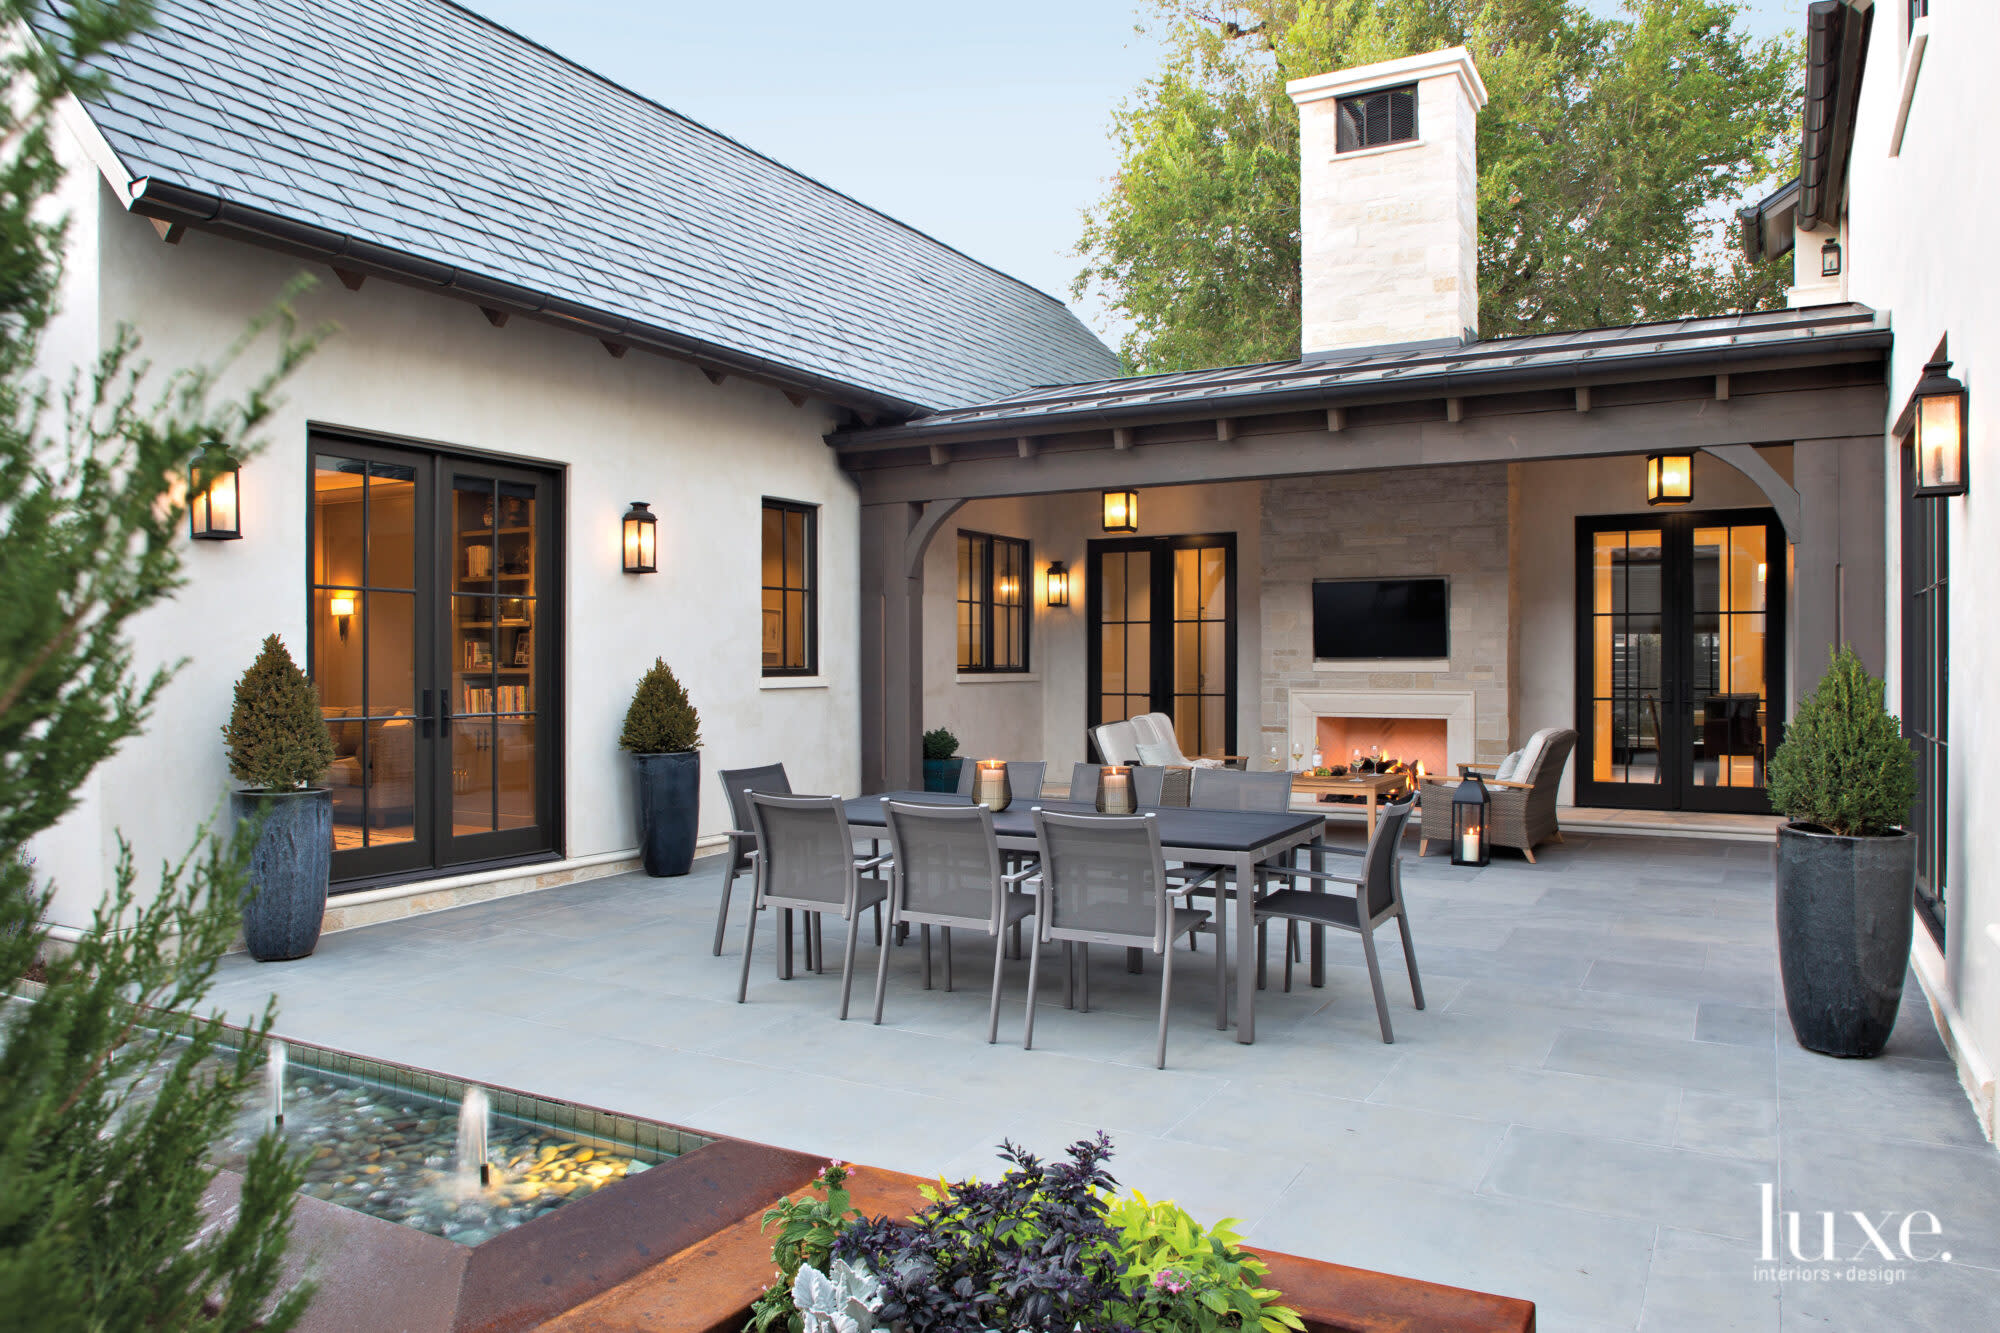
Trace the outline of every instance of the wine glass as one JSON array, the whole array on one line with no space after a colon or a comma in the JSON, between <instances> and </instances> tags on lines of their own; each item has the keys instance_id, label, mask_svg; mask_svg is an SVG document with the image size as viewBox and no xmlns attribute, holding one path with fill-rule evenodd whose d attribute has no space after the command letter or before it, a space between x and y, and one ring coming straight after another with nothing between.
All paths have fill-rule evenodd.
<instances>
[{"instance_id":1,"label":"wine glass","mask_svg":"<svg viewBox=\"0 0 2000 1333\"><path fill-rule=\"evenodd\" d=\"M1301 767L1304 751L1300 742L1294 740L1291 749L1292 767L1294 771L1298 771Z\"/></svg>"}]
</instances>

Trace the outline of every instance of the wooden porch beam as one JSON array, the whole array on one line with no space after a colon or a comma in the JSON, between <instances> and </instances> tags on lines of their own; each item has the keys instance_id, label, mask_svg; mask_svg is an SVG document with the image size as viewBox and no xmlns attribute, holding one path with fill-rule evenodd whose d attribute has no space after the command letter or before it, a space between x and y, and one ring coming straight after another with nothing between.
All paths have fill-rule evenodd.
<instances>
[{"instance_id":1,"label":"wooden porch beam","mask_svg":"<svg viewBox=\"0 0 2000 1333\"><path fill-rule=\"evenodd\" d=\"M1715 387L1714 396L1717 401L1729 401L1731 391L1730 374L1723 373L1715 375Z\"/></svg>"},{"instance_id":2,"label":"wooden porch beam","mask_svg":"<svg viewBox=\"0 0 2000 1333\"><path fill-rule=\"evenodd\" d=\"M1340 407L1334 407L1326 409L1327 430L1332 433L1341 433L1347 428L1347 409Z\"/></svg>"},{"instance_id":3,"label":"wooden porch beam","mask_svg":"<svg viewBox=\"0 0 2000 1333\"><path fill-rule=\"evenodd\" d=\"M1591 386L1579 386L1574 389L1575 401L1575 410L1579 413L1589 413L1592 409Z\"/></svg>"},{"instance_id":4,"label":"wooden porch beam","mask_svg":"<svg viewBox=\"0 0 2000 1333\"><path fill-rule=\"evenodd\" d=\"M808 394L789 389L783 390L785 396L795 408L802 408L808 400Z\"/></svg>"},{"instance_id":5,"label":"wooden porch beam","mask_svg":"<svg viewBox=\"0 0 2000 1333\"><path fill-rule=\"evenodd\" d=\"M1038 451L1036 442L1033 437L1023 436L1016 439L1018 456L1023 459L1030 459L1035 457Z\"/></svg>"},{"instance_id":6,"label":"wooden porch beam","mask_svg":"<svg viewBox=\"0 0 2000 1333\"><path fill-rule=\"evenodd\" d=\"M343 285L350 291L357 291L361 289L367 275L361 271L336 265L332 265L332 270Z\"/></svg>"},{"instance_id":7,"label":"wooden porch beam","mask_svg":"<svg viewBox=\"0 0 2000 1333\"><path fill-rule=\"evenodd\" d=\"M1405 467L1627 455L1734 445L1785 444L1846 437L1878 430L1886 412L1884 390L1880 384L1755 395L1719 403L1706 395L1657 403L1602 407L1586 415L1561 408L1466 420L1364 425L1338 432L1306 431L1241 435L1227 451L1204 438L1118 453L1086 445L1060 448L1045 438L1036 457L960 458L947 470L909 464L851 469L865 504L1043 494L1108 488L1231 481Z\"/></svg>"},{"instance_id":8,"label":"wooden porch beam","mask_svg":"<svg viewBox=\"0 0 2000 1333\"><path fill-rule=\"evenodd\" d=\"M186 232L186 224L152 217L151 222L162 241L168 244L179 244Z\"/></svg>"},{"instance_id":9,"label":"wooden porch beam","mask_svg":"<svg viewBox=\"0 0 2000 1333\"><path fill-rule=\"evenodd\" d=\"M1234 440L1237 436L1237 422L1230 418L1218 418L1215 423L1215 432L1217 441L1226 443Z\"/></svg>"},{"instance_id":10,"label":"wooden porch beam","mask_svg":"<svg viewBox=\"0 0 2000 1333\"><path fill-rule=\"evenodd\" d=\"M605 350L613 359L621 359L625 356L628 349L625 344L606 339L599 339Z\"/></svg>"},{"instance_id":11,"label":"wooden porch beam","mask_svg":"<svg viewBox=\"0 0 2000 1333\"><path fill-rule=\"evenodd\" d=\"M1131 428L1117 427L1112 430L1114 450L1121 451L1129 450L1132 446L1134 441L1134 433Z\"/></svg>"},{"instance_id":12,"label":"wooden porch beam","mask_svg":"<svg viewBox=\"0 0 2000 1333\"><path fill-rule=\"evenodd\" d=\"M1780 520L1789 541L1798 544L1802 529L1802 508L1799 492L1779 474L1750 444L1704 446L1701 450L1729 464L1757 485L1770 501Z\"/></svg>"},{"instance_id":13,"label":"wooden porch beam","mask_svg":"<svg viewBox=\"0 0 2000 1333\"><path fill-rule=\"evenodd\" d=\"M1460 423L1463 419L1463 399L1459 397L1448 397L1446 401L1446 420L1451 423Z\"/></svg>"},{"instance_id":14,"label":"wooden porch beam","mask_svg":"<svg viewBox=\"0 0 2000 1333\"><path fill-rule=\"evenodd\" d=\"M721 386L727 378L727 373L707 366L702 366L702 372L712 385Z\"/></svg>"},{"instance_id":15,"label":"wooden porch beam","mask_svg":"<svg viewBox=\"0 0 2000 1333\"><path fill-rule=\"evenodd\" d=\"M481 312L490 325L496 328L504 328L510 317L510 312L508 311L488 306L480 306Z\"/></svg>"},{"instance_id":16,"label":"wooden porch beam","mask_svg":"<svg viewBox=\"0 0 2000 1333\"><path fill-rule=\"evenodd\" d=\"M949 454L946 445L932 443L928 450L931 467L944 467L949 460Z\"/></svg>"}]
</instances>

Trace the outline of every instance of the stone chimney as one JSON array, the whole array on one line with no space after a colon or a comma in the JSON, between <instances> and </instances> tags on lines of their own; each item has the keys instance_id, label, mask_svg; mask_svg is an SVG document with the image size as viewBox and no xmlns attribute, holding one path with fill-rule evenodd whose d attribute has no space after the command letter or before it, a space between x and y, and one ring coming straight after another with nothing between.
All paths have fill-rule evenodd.
<instances>
[{"instance_id":1,"label":"stone chimney","mask_svg":"<svg viewBox=\"0 0 2000 1333\"><path fill-rule=\"evenodd\" d=\"M1373 347L1464 342L1478 336L1476 118L1488 95L1466 47L1453 48L1292 81L1286 87L1300 111L1302 283L1302 352L1307 356Z\"/></svg>"}]
</instances>

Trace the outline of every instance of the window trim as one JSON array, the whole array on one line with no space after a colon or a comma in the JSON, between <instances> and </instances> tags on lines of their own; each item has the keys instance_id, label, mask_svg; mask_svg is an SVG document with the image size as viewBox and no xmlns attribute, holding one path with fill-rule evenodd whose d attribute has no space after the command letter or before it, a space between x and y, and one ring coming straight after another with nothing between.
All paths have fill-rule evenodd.
<instances>
[{"instance_id":1,"label":"window trim","mask_svg":"<svg viewBox=\"0 0 2000 1333\"><path fill-rule=\"evenodd\" d=\"M1950 637L1949 550L1951 515L1947 497L1915 497L1915 453L1906 441L1902 449L1903 479L1902 639L1901 724L1916 763L1918 787L1909 822L1917 839L1916 914L1941 949L1951 905L1949 866Z\"/></svg>"},{"instance_id":2,"label":"window trim","mask_svg":"<svg viewBox=\"0 0 2000 1333\"><path fill-rule=\"evenodd\" d=\"M1410 82L1342 95L1336 99L1335 122L1335 156L1342 156L1422 142L1418 83ZM1376 141L1365 141L1366 113L1363 109L1360 119L1364 128L1362 141L1343 147L1340 142L1342 129L1349 121L1348 107L1379 97L1391 98L1406 93L1410 99L1410 131L1407 136L1395 137L1393 133L1393 103L1389 118L1389 137Z\"/></svg>"},{"instance_id":3,"label":"window trim","mask_svg":"<svg viewBox=\"0 0 2000 1333\"><path fill-rule=\"evenodd\" d=\"M970 540L984 543L986 579L975 602L982 615L982 639L985 663L968 665L961 660L957 662L957 674L983 676L1027 676L1033 670L1032 629L1034 606L1034 565L1030 540L969 529L958 529L958 541ZM1019 605L1021 612L1020 665L993 666L996 581L998 577L995 553L1002 543L1018 546L1021 556L1021 587ZM954 582L954 634L957 626L956 607L965 603L956 596L957 586Z\"/></svg>"},{"instance_id":4,"label":"window trim","mask_svg":"<svg viewBox=\"0 0 2000 1333\"><path fill-rule=\"evenodd\" d=\"M760 618L762 614L762 592L776 589L782 594L802 591L805 596L805 651L803 665L794 666L761 664L761 629L759 654L763 678L808 677L819 675L818 558L818 505L764 496L760 508ZM802 588L794 588L783 582L785 566L781 541L779 565L780 585L762 583L762 516L771 511L800 514L803 518L805 556ZM781 637L784 632L784 618L781 610Z\"/></svg>"}]
</instances>

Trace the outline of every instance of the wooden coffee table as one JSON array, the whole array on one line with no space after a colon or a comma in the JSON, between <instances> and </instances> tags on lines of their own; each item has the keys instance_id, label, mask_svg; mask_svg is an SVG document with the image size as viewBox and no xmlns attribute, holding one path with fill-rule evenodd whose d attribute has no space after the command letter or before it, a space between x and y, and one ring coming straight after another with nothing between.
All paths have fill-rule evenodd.
<instances>
[{"instance_id":1,"label":"wooden coffee table","mask_svg":"<svg viewBox=\"0 0 2000 1333\"><path fill-rule=\"evenodd\" d=\"M1384 797L1394 797L1409 787L1412 775L1401 773L1375 773L1351 774L1340 777L1317 777L1295 772L1292 776L1293 794L1309 794L1316 799L1326 795L1357 796L1365 799L1367 832L1372 836L1376 826L1378 805Z\"/></svg>"}]
</instances>

